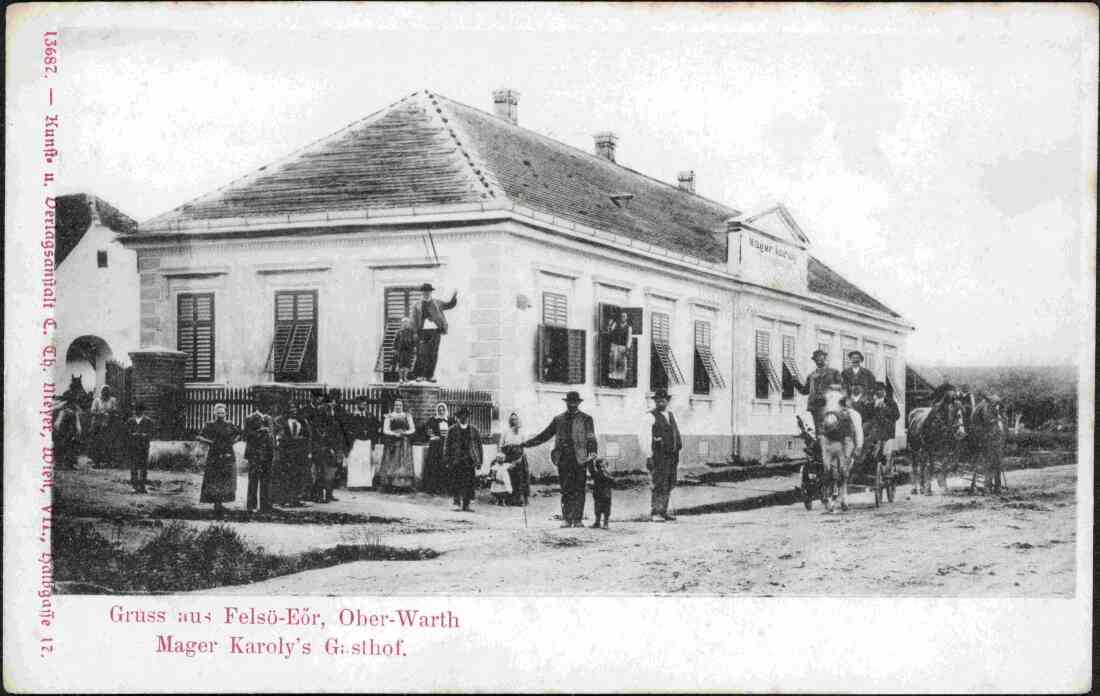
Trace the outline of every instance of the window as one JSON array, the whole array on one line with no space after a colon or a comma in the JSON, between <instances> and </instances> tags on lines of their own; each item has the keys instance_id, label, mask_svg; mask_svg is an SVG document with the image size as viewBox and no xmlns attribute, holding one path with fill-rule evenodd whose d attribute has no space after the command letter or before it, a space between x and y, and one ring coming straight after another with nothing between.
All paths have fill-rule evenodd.
<instances>
[{"instance_id":1,"label":"window","mask_svg":"<svg viewBox=\"0 0 1100 696\"><path fill-rule=\"evenodd\" d=\"M583 384L585 380L586 331L542 324L538 328L536 351L537 353L538 381L545 383Z\"/></svg>"},{"instance_id":2,"label":"window","mask_svg":"<svg viewBox=\"0 0 1100 696\"><path fill-rule=\"evenodd\" d=\"M769 399L772 387L779 389L781 385L773 367L770 356L770 333L762 330L756 330L756 348L755 393L757 399Z\"/></svg>"},{"instance_id":3,"label":"window","mask_svg":"<svg viewBox=\"0 0 1100 696\"><path fill-rule=\"evenodd\" d=\"M877 366L878 343L865 340L863 349L864 357L864 362L863 366L870 372L877 377L878 373Z\"/></svg>"},{"instance_id":4,"label":"window","mask_svg":"<svg viewBox=\"0 0 1100 696\"><path fill-rule=\"evenodd\" d=\"M177 350L187 354L184 371L184 380L188 382L207 382L213 380L213 367L215 343L214 338L214 293L180 293L177 298Z\"/></svg>"},{"instance_id":5,"label":"window","mask_svg":"<svg viewBox=\"0 0 1100 696\"><path fill-rule=\"evenodd\" d=\"M637 337L642 325L642 312L640 308L621 307L617 305L601 303L597 305L597 336L594 383L598 386L617 388L629 388L637 386Z\"/></svg>"},{"instance_id":6,"label":"window","mask_svg":"<svg viewBox=\"0 0 1100 696\"><path fill-rule=\"evenodd\" d=\"M658 312L651 312L651 362L650 385L651 391L684 383L684 378L673 353L670 343L671 322L669 314Z\"/></svg>"},{"instance_id":7,"label":"window","mask_svg":"<svg viewBox=\"0 0 1100 696\"><path fill-rule=\"evenodd\" d=\"M98 250L96 255L98 268L108 268L108 254L106 250Z\"/></svg>"},{"instance_id":8,"label":"window","mask_svg":"<svg viewBox=\"0 0 1100 696\"><path fill-rule=\"evenodd\" d=\"M791 335L783 335L782 340L782 381L781 395L783 399L790 400L795 398L795 380L802 383L803 379L797 367L796 337Z\"/></svg>"},{"instance_id":9,"label":"window","mask_svg":"<svg viewBox=\"0 0 1100 696\"><path fill-rule=\"evenodd\" d=\"M858 342L856 338L844 336L841 341L842 349L841 363L844 369L851 367L850 354L853 351L858 350Z\"/></svg>"},{"instance_id":10,"label":"window","mask_svg":"<svg viewBox=\"0 0 1100 696\"><path fill-rule=\"evenodd\" d=\"M693 393L703 395L710 393L711 388L725 388L725 384L711 350L711 325L709 321L697 320L694 323L694 346Z\"/></svg>"},{"instance_id":11,"label":"window","mask_svg":"<svg viewBox=\"0 0 1100 696\"><path fill-rule=\"evenodd\" d=\"M884 381L892 390L897 383L897 373L895 372L896 364L896 348L892 346L884 346ZM902 383L904 386L904 379Z\"/></svg>"},{"instance_id":12,"label":"window","mask_svg":"<svg viewBox=\"0 0 1100 696\"><path fill-rule=\"evenodd\" d=\"M314 382L317 378L317 290L303 290L299 291L279 291L275 293L275 332L269 352L267 370L275 382Z\"/></svg>"},{"instance_id":13,"label":"window","mask_svg":"<svg viewBox=\"0 0 1100 696\"><path fill-rule=\"evenodd\" d=\"M394 353L394 341L402 318L410 316L414 305L423 298L419 287L389 287L384 290L384 309L383 334L375 366L375 372L380 373L384 382L393 382L399 380Z\"/></svg>"},{"instance_id":14,"label":"window","mask_svg":"<svg viewBox=\"0 0 1100 696\"><path fill-rule=\"evenodd\" d=\"M551 292L543 292L543 324L550 326L556 326L565 327L568 323L568 309L567 296L563 294Z\"/></svg>"}]
</instances>

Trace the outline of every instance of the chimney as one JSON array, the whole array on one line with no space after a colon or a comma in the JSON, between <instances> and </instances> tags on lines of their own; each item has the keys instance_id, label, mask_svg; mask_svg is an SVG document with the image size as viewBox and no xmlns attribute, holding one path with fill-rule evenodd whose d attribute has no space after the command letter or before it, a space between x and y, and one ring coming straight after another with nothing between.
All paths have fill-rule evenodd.
<instances>
[{"instance_id":1,"label":"chimney","mask_svg":"<svg viewBox=\"0 0 1100 696\"><path fill-rule=\"evenodd\" d=\"M494 111L496 116L508 121L514 125L518 125L518 102L520 94L517 90L509 88L501 88L493 91Z\"/></svg>"},{"instance_id":2,"label":"chimney","mask_svg":"<svg viewBox=\"0 0 1100 696\"><path fill-rule=\"evenodd\" d=\"M615 153L617 137L612 132L602 132L594 135L595 147L595 154L615 163Z\"/></svg>"},{"instance_id":3,"label":"chimney","mask_svg":"<svg viewBox=\"0 0 1100 696\"><path fill-rule=\"evenodd\" d=\"M692 193L695 193L695 172L692 170L678 172L678 187L682 190Z\"/></svg>"}]
</instances>

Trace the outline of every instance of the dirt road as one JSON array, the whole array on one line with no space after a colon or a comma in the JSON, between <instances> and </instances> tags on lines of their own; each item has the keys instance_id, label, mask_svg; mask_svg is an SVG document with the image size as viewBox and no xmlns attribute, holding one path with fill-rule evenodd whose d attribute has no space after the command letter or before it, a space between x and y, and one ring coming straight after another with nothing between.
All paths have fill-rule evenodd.
<instances>
[{"instance_id":1,"label":"dirt road","mask_svg":"<svg viewBox=\"0 0 1100 696\"><path fill-rule=\"evenodd\" d=\"M956 492L928 497L900 493L897 502L875 509L869 493L855 495L851 511L829 515L817 508L807 513L800 503L725 514L683 515L674 523L614 521L610 530L562 529L544 515L533 514L526 531L517 522L518 508L507 508L464 518L440 505L430 512L430 528L403 538L406 544L432 547L444 553L438 559L410 562L357 562L296 574L246 586L218 588L217 594L427 594L438 593L525 594L636 594L641 593L804 596L907 596L1062 597L1074 594L1075 466L1010 472L1011 492L995 499L961 494L962 480L951 480Z\"/></svg>"}]
</instances>

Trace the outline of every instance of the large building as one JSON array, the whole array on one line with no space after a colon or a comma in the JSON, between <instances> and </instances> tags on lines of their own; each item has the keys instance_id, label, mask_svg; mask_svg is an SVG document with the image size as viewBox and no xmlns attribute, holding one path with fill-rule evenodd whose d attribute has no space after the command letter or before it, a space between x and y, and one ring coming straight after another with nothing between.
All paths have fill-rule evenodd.
<instances>
[{"instance_id":1,"label":"large building","mask_svg":"<svg viewBox=\"0 0 1100 696\"><path fill-rule=\"evenodd\" d=\"M124 242L137 252L141 294L140 344L175 348L186 353L185 380L193 387L271 382L362 386L393 381L392 337L397 324L419 298L419 285L431 283L442 300L458 292L439 355L438 384L490 392L499 409L494 432L513 410L521 414L528 429L541 428L561 407L565 392L579 390L596 422L604 454L620 468L638 467L635 431L652 389L667 385L683 432L685 464L799 455L795 417L806 405L790 378L811 370L810 352L824 346L837 368L848 349L861 348L870 369L904 389L907 321L813 257L807 235L782 205L753 216L694 193L694 174L682 171L672 186L615 163L615 136L598 134L591 154L518 126L518 93L503 89L494 93L495 113L488 113L421 90L275 163L145 223ZM625 365L610 358L623 333L612 334L609 323L624 310L632 328ZM535 468L547 466L544 450L536 453Z\"/></svg>"}]
</instances>

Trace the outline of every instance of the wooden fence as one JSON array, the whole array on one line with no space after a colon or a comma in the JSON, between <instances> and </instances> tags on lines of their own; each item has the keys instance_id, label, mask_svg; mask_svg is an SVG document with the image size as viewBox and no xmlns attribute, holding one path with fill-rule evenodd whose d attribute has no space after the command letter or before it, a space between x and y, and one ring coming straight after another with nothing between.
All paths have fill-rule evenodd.
<instances>
[{"instance_id":1,"label":"wooden fence","mask_svg":"<svg viewBox=\"0 0 1100 696\"><path fill-rule=\"evenodd\" d=\"M381 420L384 414L391 409L395 399L400 397L419 426L434 414L436 403L446 403L452 416L460 406L470 409L470 421L486 439L491 435L494 416L494 404L491 392L416 385L400 387L396 385L372 385L360 387L321 386L312 388L291 388L291 395L297 405L302 406L310 402L314 390L320 388L327 392L335 387L340 393L340 404L350 411L360 396L367 396L367 409ZM254 403L254 390L252 386L243 387L218 386L214 387L189 387L185 388L181 439L191 439L208 422L213 419L213 407L220 402L227 407L227 420L241 426L248 414L252 412Z\"/></svg>"}]
</instances>

